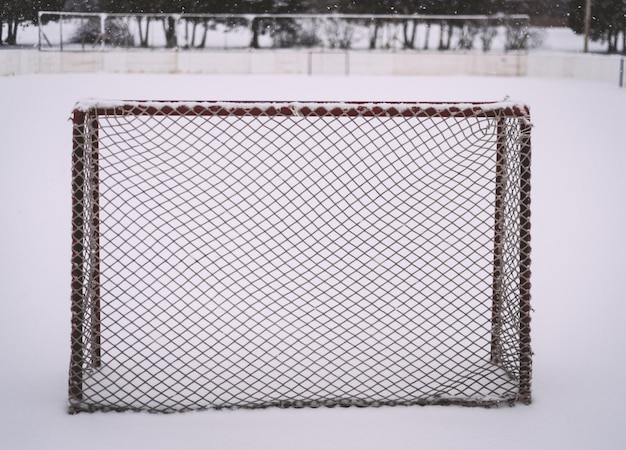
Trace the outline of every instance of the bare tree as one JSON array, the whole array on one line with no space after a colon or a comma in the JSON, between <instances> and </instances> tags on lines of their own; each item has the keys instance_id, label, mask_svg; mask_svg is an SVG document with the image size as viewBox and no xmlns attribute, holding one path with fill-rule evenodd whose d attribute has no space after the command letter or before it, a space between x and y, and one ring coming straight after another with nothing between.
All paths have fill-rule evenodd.
<instances>
[{"instance_id":1,"label":"bare tree","mask_svg":"<svg viewBox=\"0 0 626 450\"><path fill-rule=\"evenodd\" d=\"M18 25L27 22L38 23L38 11L43 10L58 10L62 8L63 0L2 0L0 3L0 28L2 28L3 23L7 23L7 37L5 42L9 45L15 45L17 41ZM2 41L2 37L0 34L0 44Z\"/></svg>"}]
</instances>

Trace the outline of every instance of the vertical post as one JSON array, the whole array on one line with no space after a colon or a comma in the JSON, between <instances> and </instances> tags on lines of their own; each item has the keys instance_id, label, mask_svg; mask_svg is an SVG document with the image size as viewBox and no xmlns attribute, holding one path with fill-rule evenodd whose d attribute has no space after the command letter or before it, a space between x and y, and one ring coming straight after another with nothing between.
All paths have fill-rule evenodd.
<instances>
[{"instance_id":1,"label":"vertical post","mask_svg":"<svg viewBox=\"0 0 626 450\"><path fill-rule=\"evenodd\" d=\"M520 119L521 136L520 161L520 293L519 317L520 323L520 362L519 399L527 404L531 402L531 362L532 354L530 342L530 326L531 316L530 295L531 284L530 280L531 274L530 263L531 259L530 254L531 250L530 219L531 214L530 205L531 150L530 123L524 119Z\"/></svg>"},{"instance_id":2,"label":"vertical post","mask_svg":"<svg viewBox=\"0 0 626 450\"><path fill-rule=\"evenodd\" d=\"M591 11L591 6L592 0L585 0L585 4L584 27L584 53L588 53L588 45L590 33Z\"/></svg>"},{"instance_id":3,"label":"vertical post","mask_svg":"<svg viewBox=\"0 0 626 450\"><path fill-rule=\"evenodd\" d=\"M100 277L99 218L99 160L98 137L99 129L97 116L93 115L89 117L90 145L89 147L90 157L91 182L89 184L90 188L91 216L91 231L90 235L93 240L91 243L91 271L90 278L91 312L91 362L94 368L100 367L101 363L101 322Z\"/></svg>"},{"instance_id":4,"label":"vertical post","mask_svg":"<svg viewBox=\"0 0 626 450\"><path fill-rule=\"evenodd\" d=\"M41 51L41 37L42 31L41 26L42 28L42 11L39 11L38 14L38 50ZM2 40L1 33L0 34L0 45ZM2 30L2 26L0 23L0 33Z\"/></svg>"},{"instance_id":5,"label":"vertical post","mask_svg":"<svg viewBox=\"0 0 626 450\"><path fill-rule=\"evenodd\" d=\"M623 87L624 85L624 57L621 57L620 62L619 77L619 81L618 83L619 87ZM624 31L624 34L626 40L626 31ZM625 52L626 50L626 46L624 50Z\"/></svg>"},{"instance_id":6,"label":"vertical post","mask_svg":"<svg viewBox=\"0 0 626 450\"><path fill-rule=\"evenodd\" d=\"M503 211L504 205L503 197L505 189L506 153L506 118L502 115L498 115L496 130L497 135L495 176L494 229L494 248L492 292L492 301L491 362L494 364L499 364L501 359L501 324L502 302L502 252L504 227L503 225L504 215Z\"/></svg>"},{"instance_id":7,"label":"vertical post","mask_svg":"<svg viewBox=\"0 0 626 450\"><path fill-rule=\"evenodd\" d=\"M71 275L71 351L69 383L70 412L76 412L74 404L81 401L83 397L82 386L84 350L83 335L84 305L84 223L85 157L85 112L76 109L73 114L73 143L72 166L72 198Z\"/></svg>"},{"instance_id":8,"label":"vertical post","mask_svg":"<svg viewBox=\"0 0 626 450\"><path fill-rule=\"evenodd\" d=\"M101 50L104 51L105 49L105 45L106 35L105 28L106 14L101 12L100 17L100 21L101 41Z\"/></svg>"}]
</instances>

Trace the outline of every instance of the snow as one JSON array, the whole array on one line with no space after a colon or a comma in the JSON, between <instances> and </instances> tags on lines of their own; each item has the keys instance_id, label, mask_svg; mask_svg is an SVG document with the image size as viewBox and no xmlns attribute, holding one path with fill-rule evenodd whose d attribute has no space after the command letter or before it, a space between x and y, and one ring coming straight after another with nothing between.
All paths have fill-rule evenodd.
<instances>
[{"instance_id":1,"label":"snow","mask_svg":"<svg viewBox=\"0 0 626 450\"><path fill-rule=\"evenodd\" d=\"M623 449L626 438L624 403L626 399L626 334L623 323L626 312L626 295L622 285L626 239L625 193L626 89L584 81L522 78L440 77L358 77L123 75L88 74L82 75L36 75L0 78L0 206L0 400L0 448L15 449L189 449L204 448L235 449L408 449L412 448L605 449ZM265 100L390 101L499 101L507 95L530 105L533 125L532 225L533 263L533 405L487 409L454 407L408 407L211 411L166 415L138 413L100 413L71 416L66 413L70 318L70 193L71 109L80 98Z\"/></svg>"},{"instance_id":2,"label":"snow","mask_svg":"<svg viewBox=\"0 0 626 450\"><path fill-rule=\"evenodd\" d=\"M85 112L98 109L133 108L154 108L160 110L165 107L178 108L192 110L198 107L213 110L217 108L229 111L243 110L245 114L256 115L252 109L264 111L277 106L277 101L281 108L287 108L287 112L281 111L281 115L303 115L305 110L311 110L316 115L315 110L321 107L327 111L320 115L336 115L333 110L337 110L344 114L350 114L355 112L368 111L378 108L382 115L402 115L409 111L413 114L428 110L440 112L449 111L460 114L479 115L480 112L488 113L496 111L510 110L504 114L511 114L517 116L528 116L528 105L518 101L512 101L507 98L500 101L478 102L456 102L452 103L440 102L386 102L382 101L370 102L328 101L301 101L293 100L285 101L281 99L272 101L234 101L230 100L214 101L178 101L168 100L164 101L105 99L88 98L77 101L73 110Z\"/></svg>"},{"instance_id":3,"label":"snow","mask_svg":"<svg viewBox=\"0 0 626 450\"><path fill-rule=\"evenodd\" d=\"M573 52L582 52L584 45L584 36L573 32L570 28L562 27L552 27L554 28L541 29L541 42L536 50L542 51ZM590 41L588 42L590 52L602 53L607 51L607 44L599 41Z\"/></svg>"}]
</instances>

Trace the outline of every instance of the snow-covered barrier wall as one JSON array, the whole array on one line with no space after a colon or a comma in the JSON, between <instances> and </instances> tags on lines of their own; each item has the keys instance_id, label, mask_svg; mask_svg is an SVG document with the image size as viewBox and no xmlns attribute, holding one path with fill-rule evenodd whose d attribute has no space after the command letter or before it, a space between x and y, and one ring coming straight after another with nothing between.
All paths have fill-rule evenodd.
<instances>
[{"instance_id":1,"label":"snow-covered barrier wall","mask_svg":"<svg viewBox=\"0 0 626 450\"><path fill-rule=\"evenodd\" d=\"M210 74L295 74L328 75L455 75L467 74L476 75L521 76L526 74L526 55L521 53L497 54L465 53L433 53L366 51L243 50L188 52L164 51L153 52L135 51L103 52L43 52L16 50L0 51L0 75L15 75L37 73L70 73L93 72L124 73L187 73Z\"/></svg>"},{"instance_id":2,"label":"snow-covered barrier wall","mask_svg":"<svg viewBox=\"0 0 626 450\"><path fill-rule=\"evenodd\" d=\"M30 50L2 50L0 54L0 75L5 76L44 73L89 73L94 72L119 73L257 74L361 75L458 75L497 76L529 76L584 79L625 86L624 57L615 55L551 53L504 53L498 54L464 53L359 51L246 50L182 52L170 51L57 52L53 51L41 52Z\"/></svg>"},{"instance_id":3,"label":"snow-covered barrier wall","mask_svg":"<svg viewBox=\"0 0 626 450\"><path fill-rule=\"evenodd\" d=\"M626 83L626 75L624 74L625 56L613 55L585 54L575 54L533 53L528 55L527 68L527 75L531 76L561 78L567 78L580 79L605 82L623 87Z\"/></svg>"}]
</instances>

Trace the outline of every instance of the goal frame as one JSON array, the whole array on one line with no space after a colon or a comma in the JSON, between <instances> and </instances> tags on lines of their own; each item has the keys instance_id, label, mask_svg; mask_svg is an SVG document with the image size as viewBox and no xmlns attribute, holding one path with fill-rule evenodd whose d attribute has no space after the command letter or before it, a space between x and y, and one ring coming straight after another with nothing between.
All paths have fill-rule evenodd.
<instances>
[{"instance_id":1,"label":"goal frame","mask_svg":"<svg viewBox=\"0 0 626 450\"><path fill-rule=\"evenodd\" d=\"M274 117L278 116L319 117L439 117L444 118L489 117L497 119L497 127L493 253L493 288L491 353L493 362L498 363L499 336L496 331L501 324L501 299L496 284L502 282L501 243L503 239L503 203L505 176L505 120L512 119L519 121L521 143L519 147L520 173L519 198L519 376L517 398L508 401L530 404L531 400L531 370L530 323L531 319L530 264L530 197L531 133L530 110L526 105L514 102L475 102L453 103L440 102L418 103L394 102L366 102L220 101L181 102L177 101L93 101L78 102L73 112L71 270L71 348L69 382L69 413L93 410L83 402L83 378L86 367L101 368L101 324L99 239L100 213L98 137L100 116L115 115L150 116L197 116ZM490 406L501 401L441 398L422 402L418 400L415 404L459 404L473 406ZM85 297L88 285L91 290L90 308L86 308ZM85 226L93 230L91 236L86 236ZM85 339L85 328L90 336L89 343ZM92 183L86 183L86 176L91 177Z\"/></svg>"}]
</instances>

